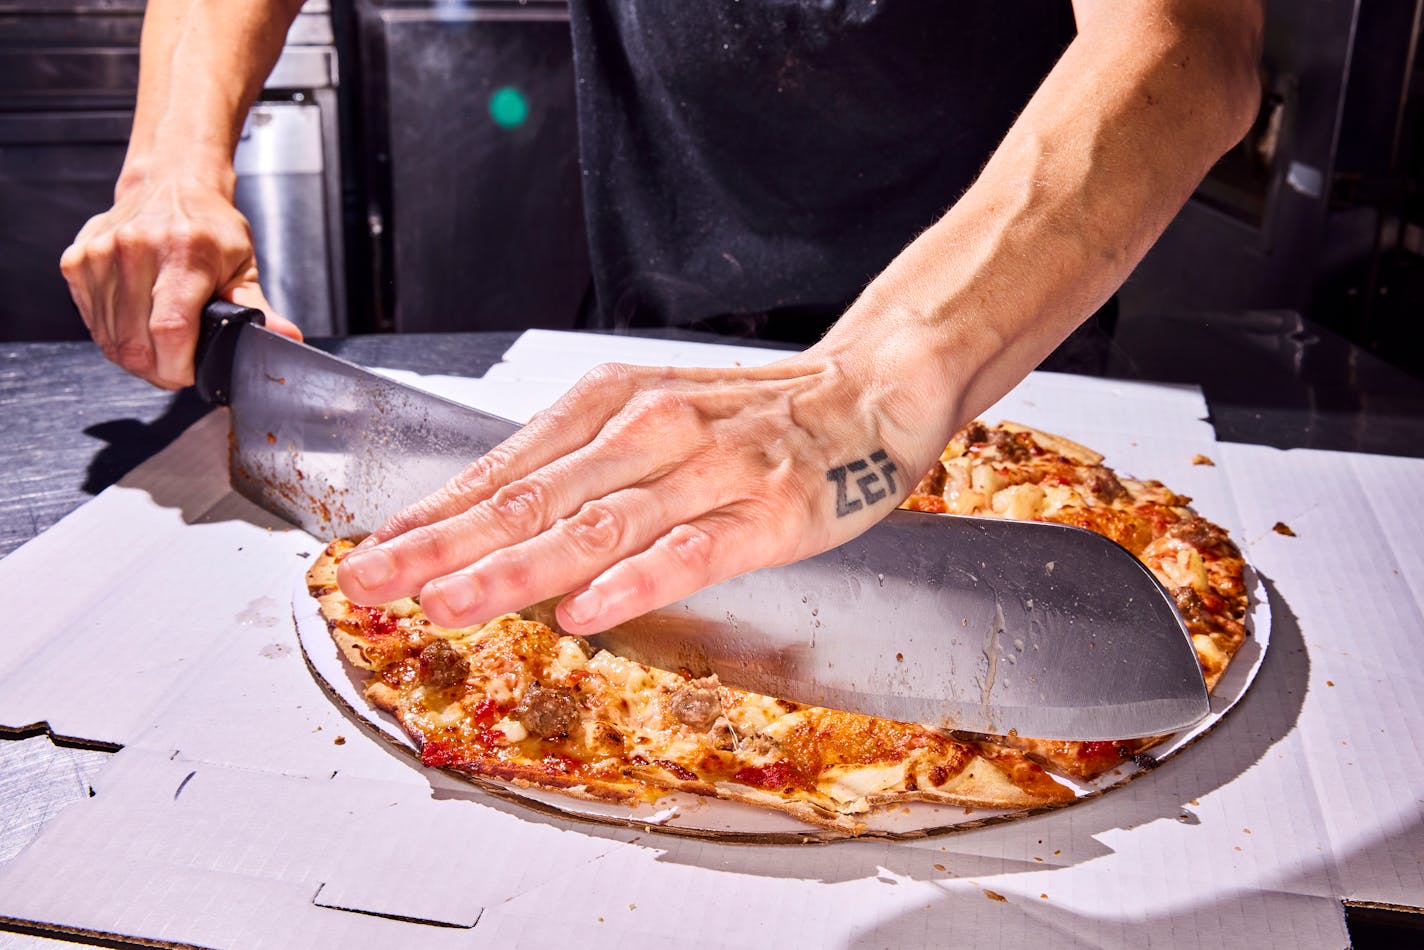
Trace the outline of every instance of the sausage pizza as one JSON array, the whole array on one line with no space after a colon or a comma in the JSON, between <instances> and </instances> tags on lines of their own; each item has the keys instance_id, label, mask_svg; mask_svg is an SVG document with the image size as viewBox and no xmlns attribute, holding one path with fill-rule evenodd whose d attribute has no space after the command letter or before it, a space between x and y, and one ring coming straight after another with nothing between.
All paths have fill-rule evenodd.
<instances>
[{"instance_id":1,"label":"sausage pizza","mask_svg":"<svg viewBox=\"0 0 1424 950\"><path fill-rule=\"evenodd\" d=\"M1075 792L1050 772L1082 779L1099 775L1152 745L1157 739L1102 743L951 733L758 695L692 673L646 667L512 613L470 629L445 629L430 622L412 597L374 608L351 604L336 587L336 567L356 543L346 539L332 541L307 572L307 585L345 658L368 674L365 695L374 705L393 714L415 741L425 765L605 801L646 802L678 790L777 809L814 824L852 833L863 830L867 813L896 803L924 801L1001 809L1042 808L1073 800ZM1058 521L1103 533L1136 554L1171 591L1187 623L1208 684L1213 686L1244 639L1246 598L1240 554L1222 529L1201 518L1160 482L1122 478L1102 464L1103 456L1065 439L1008 423L992 427L976 422L958 433L903 506L917 510Z\"/></svg>"}]
</instances>

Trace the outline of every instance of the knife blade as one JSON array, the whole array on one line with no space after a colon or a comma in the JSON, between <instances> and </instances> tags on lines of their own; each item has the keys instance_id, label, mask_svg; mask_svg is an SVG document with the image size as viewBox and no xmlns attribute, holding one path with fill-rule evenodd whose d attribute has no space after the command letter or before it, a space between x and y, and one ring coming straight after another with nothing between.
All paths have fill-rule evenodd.
<instances>
[{"instance_id":1,"label":"knife blade","mask_svg":"<svg viewBox=\"0 0 1424 950\"><path fill-rule=\"evenodd\" d=\"M597 645L648 665L719 676L724 683L781 698L948 729L1074 740L1125 739L1176 731L1202 720L1210 707L1195 651L1169 594L1141 562L1113 542L1086 530L1051 524L897 511L854 540L808 560L744 574L597 636ZM397 383L329 354L263 329L259 312L216 301L205 311L195 370L200 394L231 409L231 476L237 491L318 538L368 533L401 508L437 489L464 466L518 430L515 423ZM555 626L551 601L530 610Z\"/></svg>"},{"instance_id":2,"label":"knife blade","mask_svg":"<svg viewBox=\"0 0 1424 950\"><path fill-rule=\"evenodd\" d=\"M335 356L263 329L261 312L215 300L205 310L195 364L196 385L203 398L231 409L230 470L233 487L242 495L318 538L369 534L409 503L440 488L467 463L481 456L519 429L516 423L398 383Z\"/></svg>"}]
</instances>

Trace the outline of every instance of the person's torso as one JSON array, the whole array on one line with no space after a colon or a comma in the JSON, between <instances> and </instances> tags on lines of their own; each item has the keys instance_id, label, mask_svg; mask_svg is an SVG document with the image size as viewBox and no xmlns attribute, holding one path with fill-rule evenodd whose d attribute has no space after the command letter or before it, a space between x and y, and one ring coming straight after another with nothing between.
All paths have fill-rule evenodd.
<instances>
[{"instance_id":1,"label":"person's torso","mask_svg":"<svg viewBox=\"0 0 1424 950\"><path fill-rule=\"evenodd\" d=\"M750 328L770 314L794 314L814 332L827 324L904 245L937 218L967 187L1072 35L1071 10L1066 0L1003 3L919 0L573 0L571 8L578 89L581 156L598 317L601 325L697 325L725 315L747 315Z\"/></svg>"}]
</instances>

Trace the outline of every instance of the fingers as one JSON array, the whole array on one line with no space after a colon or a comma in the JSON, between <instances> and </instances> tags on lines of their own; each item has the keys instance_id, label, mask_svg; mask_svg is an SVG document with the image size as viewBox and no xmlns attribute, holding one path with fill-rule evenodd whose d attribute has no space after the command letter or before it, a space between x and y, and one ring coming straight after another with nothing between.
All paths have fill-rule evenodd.
<instances>
[{"instance_id":1,"label":"fingers","mask_svg":"<svg viewBox=\"0 0 1424 950\"><path fill-rule=\"evenodd\" d=\"M636 486L656 474L655 455L638 451L604 453L598 439L576 451L556 459L530 475L503 486L479 503L350 554L338 570L338 585L357 604L379 604L418 592L432 579L458 572L498 549L519 545L544 533L559 520L579 510L590 499L603 498L626 486ZM448 587L450 614L468 615L476 606L473 596L464 596L457 587ZM562 592L565 588L550 590L546 596Z\"/></svg>"},{"instance_id":2,"label":"fingers","mask_svg":"<svg viewBox=\"0 0 1424 950\"><path fill-rule=\"evenodd\" d=\"M377 604L418 593L431 620L457 628L573 590L559 608L559 621L571 632L594 633L739 573L817 553L858 533L894 505L891 488L874 489L870 474L854 484L868 499L853 508L844 503L849 474L894 451L881 440L875 407L861 408L864 386L812 359L764 371L603 368L431 498L403 512L347 557L338 571L338 585L357 604Z\"/></svg>"},{"instance_id":3,"label":"fingers","mask_svg":"<svg viewBox=\"0 0 1424 950\"><path fill-rule=\"evenodd\" d=\"M707 508L705 495L686 477L675 475L618 491L582 506L576 513L557 522L548 530L526 542L495 551L469 567L428 582L421 590L421 603L432 620L447 627L468 626L580 588L617 561L643 551L677 521L684 507Z\"/></svg>"},{"instance_id":4,"label":"fingers","mask_svg":"<svg viewBox=\"0 0 1424 950\"><path fill-rule=\"evenodd\" d=\"M383 543L418 528L457 516L491 497L499 487L510 484L590 444L633 391L639 374L638 369L613 363L595 368L550 408L535 415L526 426L471 465L433 495L401 511L371 535L364 547Z\"/></svg>"},{"instance_id":5,"label":"fingers","mask_svg":"<svg viewBox=\"0 0 1424 950\"><path fill-rule=\"evenodd\" d=\"M298 341L303 340L303 334L297 325L278 313L268 299L257 281L255 261L237 278L230 282L219 291L218 296L240 306L261 310L265 315L267 328L279 334Z\"/></svg>"},{"instance_id":6,"label":"fingers","mask_svg":"<svg viewBox=\"0 0 1424 950\"><path fill-rule=\"evenodd\" d=\"M154 354L154 369L150 380L165 388L179 388L193 383L193 361L197 341L199 316L204 305L213 293L214 281L205 271L191 266L166 266L153 282L152 308L147 327Z\"/></svg>"},{"instance_id":7,"label":"fingers","mask_svg":"<svg viewBox=\"0 0 1424 950\"><path fill-rule=\"evenodd\" d=\"M155 381L156 362L149 324L153 302L154 283L159 263L139 239L116 240L116 270L108 330L113 342L114 354L111 358L124 369L151 382Z\"/></svg>"},{"instance_id":8,"label":"fingers","mask_svg":"<svg viewBox=\"0 0 1424 950\"><path fill-rule=\"evenodd\" d=\"M556 615L562 628L571 634L591 635L688 596L703 588L758 567L787 562L797 556L786 542L777 543L774 527L754 503L742 503L714 511L671 529L646 550L614 565L582 590L573 593L559 604Z\"/></svg>"},{"instance_id":9,"label":"fingers","mask_svg":"<svg viewBox=\"0 0 1424 950\"><path fill-rule=\"evenodd\" d=\"M256 283L256 268L246 221L220 192L160 182L117 203L113 209L89 220L60 259L60 267L77 307L92 337L109 359L134 374L164 388L174 389L192 383L198 321L203 306L218 286L237 285L267 311L271 310ZM274 316L274 329L289 335L301 335L290 322Z\"/></svg>"},{"instance_id":10,"label":"fingers","mask_svg":"<svg viewBox=\"0 0 1424 950\"><path fill-rule=\"evenodd\" d=\"M87 256L84 241L92 223L92 219L80 232L75 241L62 254L60 260L60 270L68 286L72 298L91 335L102 348L103 343L99 338L94 317L98 312L90 289L91 284L87 277Z\"/></svg>"}]
</instances>

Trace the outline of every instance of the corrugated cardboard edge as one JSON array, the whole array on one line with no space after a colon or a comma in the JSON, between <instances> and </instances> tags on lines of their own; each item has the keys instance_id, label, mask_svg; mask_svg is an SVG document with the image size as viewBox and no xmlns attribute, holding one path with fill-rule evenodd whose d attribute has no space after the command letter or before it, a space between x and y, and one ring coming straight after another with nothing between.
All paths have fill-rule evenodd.
<instances>
[{"instance_id":1,"label":"corrugated cardboard edge","mask_svg":"<svg viewBox=\"0 0 1424 950\"><path fill-rule=\"evenodd\" d=\"M170 948L174 950L212 950L201 945L166 941L94 930L49 922L26 920L0 915L0 932L8 932L35 937L53 939L62 939L90 946L110 948Z\"/></svg>"},{"instance_id":2,"label":"corrugated cardboard edge","mask_svg":"<svg viewBox=\"0 0 1424 950\"><path fill-rule=\"evenodd\" d=\"M17 741L45 735L56 746L114 753L122 749L123 744L60 734L55 732L46 719L23 726L7 726L0 723L0 741Z\"/></svg>"}]
</instances>

